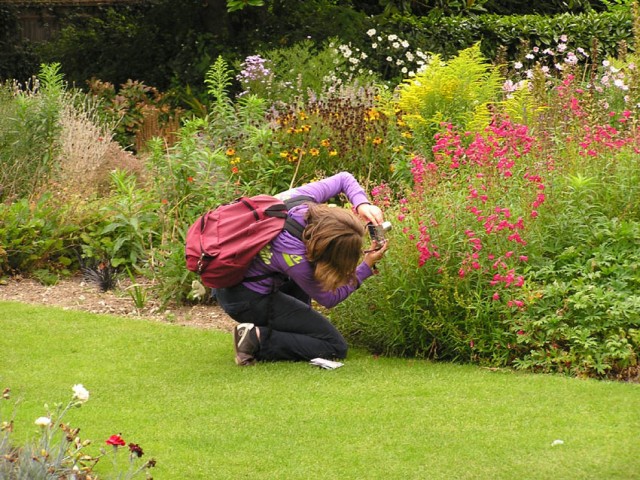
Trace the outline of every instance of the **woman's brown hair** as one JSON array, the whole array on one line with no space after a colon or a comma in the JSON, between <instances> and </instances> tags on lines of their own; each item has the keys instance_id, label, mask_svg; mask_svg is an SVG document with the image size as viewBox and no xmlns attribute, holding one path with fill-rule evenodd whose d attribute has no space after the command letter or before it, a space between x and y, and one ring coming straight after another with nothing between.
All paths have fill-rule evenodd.
<instances>
[{"instance_id":1,"label":"woman's brown hair","mask_svg":"<svg viewBox=\"0 0 640 480\"><path fill-rule=\"evenodd\" d=\"M309 261L314 264L316 280L320 282L325 290L332 291L339 287L356 281L355 271L360 261L365 231L363 224L351 210L319 204L310 204L307 216L307 225L303 233L303 240L307 248L307 256Z\"/></svg>"}]
</instances>

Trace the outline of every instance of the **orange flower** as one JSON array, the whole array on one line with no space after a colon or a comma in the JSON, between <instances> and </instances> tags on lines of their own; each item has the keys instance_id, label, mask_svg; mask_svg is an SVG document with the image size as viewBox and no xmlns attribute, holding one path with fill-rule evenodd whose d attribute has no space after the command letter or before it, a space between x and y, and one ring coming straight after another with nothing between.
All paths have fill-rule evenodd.
<instances>
[{"instance_id":1,"label":"orange flower","mask_svg":"<svg viewBox=\"0 0 640 480\"><path fill-rule=\"evenodd\" d=\"M235 155L235 149L232 148L228 148L226 151L226 155L231 156Z\"/></svg>"},{"instance_id":2,"label":"orange flower","mask_svg":"<svg viewBox=\"0 0 640 480\"><path fill-rule=\"evenodd\" d=\"M237 174L239 171L239 169L238 168L234 166L235 167L232 167L231 171L233 174Z\"/></svg>"}]
</instances>

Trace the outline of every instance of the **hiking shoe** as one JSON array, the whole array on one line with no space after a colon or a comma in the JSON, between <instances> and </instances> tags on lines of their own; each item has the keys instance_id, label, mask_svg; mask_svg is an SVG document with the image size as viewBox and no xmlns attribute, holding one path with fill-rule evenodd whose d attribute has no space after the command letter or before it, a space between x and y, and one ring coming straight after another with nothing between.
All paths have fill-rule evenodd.
<instances>
[{"instance_id":1,"label":"hiking shoe","mask_svg":"<svg viewBox=\"0 0 640 480\"><path fill-rule=\"evenodd\" d=\"M257 362L254 356L259 349L260 345L255 325L251 323L243 323L236 326L234 330L234 338L235 360L236 364L240 366L246 366L253 365Z\"/></svg>"}]
</instances>

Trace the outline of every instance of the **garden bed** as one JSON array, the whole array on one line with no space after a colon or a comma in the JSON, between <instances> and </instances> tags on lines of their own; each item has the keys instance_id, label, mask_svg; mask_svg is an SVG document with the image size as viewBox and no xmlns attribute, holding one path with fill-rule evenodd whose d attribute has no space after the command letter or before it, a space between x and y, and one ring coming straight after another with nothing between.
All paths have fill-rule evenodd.
<instances>
[{"instance_id":1,"label":"garden bed","mask_svg":"<svg viewBox=\"0 0 640 480\"><path fill-rule=\"evenodd\" d=\"M59 281L56 285L47 286L29 278L15 277L0 285L0 300L52 306L101 314L108 314L143 319L147 319L200 328L209 328L230 331L234 323L218 305L189 305L185 306L171 305L164 309L153 299L149 299L143 309L137 309L126 291L126 283L122 283L114 290L103 292L95 285L87 282L80 276Z\"/></svg>"}]
</instances>

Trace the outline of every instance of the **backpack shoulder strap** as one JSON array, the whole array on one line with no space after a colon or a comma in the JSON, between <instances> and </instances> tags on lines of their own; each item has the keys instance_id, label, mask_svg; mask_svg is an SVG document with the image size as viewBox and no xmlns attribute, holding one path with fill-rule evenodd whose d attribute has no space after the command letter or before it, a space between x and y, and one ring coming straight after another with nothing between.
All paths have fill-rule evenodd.
<instances>
[{"instance_id":1,"label":"backpack shoulder strap","mask_svg":"<svg viewBox=\"0 0 640 480\"><path fill-rule=\"evenodd\" d=\"M295 220L289 216L287 216L285 222L284 229L296 238L302 241L302 234L305 227ZM294 207L307 202L315 202L314 199L309 196L300 195L284 201L287 211Z\"/></svg>"}]
</instances>

